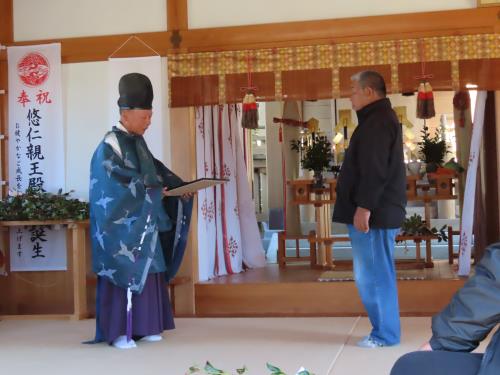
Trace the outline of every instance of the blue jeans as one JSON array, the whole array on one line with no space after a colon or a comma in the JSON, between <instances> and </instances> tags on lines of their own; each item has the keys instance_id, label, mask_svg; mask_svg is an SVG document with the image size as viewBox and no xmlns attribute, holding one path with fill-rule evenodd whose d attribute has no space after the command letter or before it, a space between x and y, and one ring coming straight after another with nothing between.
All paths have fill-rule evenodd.
<instances>
[{"instance_id":1,"label":"blue jeans","mask_svg":"<svg viewBox=\"0 0 500 375\"><path fill-rule=\"evenodd\" d=\"M394 345L400 343L400 324L398 300L394 254L395 238L400 229L381 229L371 228L368 233L362 233L355 229L353 225L348 225L352 248L354 277L358 291L373 328L370 336L375 340L385 345Z\"/></svg>"}]
</instances>

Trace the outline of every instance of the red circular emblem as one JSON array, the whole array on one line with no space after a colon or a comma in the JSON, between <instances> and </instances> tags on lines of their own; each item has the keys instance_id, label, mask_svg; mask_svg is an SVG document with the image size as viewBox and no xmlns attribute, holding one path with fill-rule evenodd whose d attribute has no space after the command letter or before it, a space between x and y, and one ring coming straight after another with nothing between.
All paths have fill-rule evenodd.
<instances>
[{"instance_id":1,"label":"red circular emblem","mask_svg":"<svg viewBox=\"0 0 500 375\"><path fill-rule=\"evenodd\" d=\"M37 52L33 52L26 55L18 61L17 68L18 74L21 80L25 85L33 87L38 86L42 84L47 80L50 71L48 59L43 55Z\"/></svg>"}]
</instances>

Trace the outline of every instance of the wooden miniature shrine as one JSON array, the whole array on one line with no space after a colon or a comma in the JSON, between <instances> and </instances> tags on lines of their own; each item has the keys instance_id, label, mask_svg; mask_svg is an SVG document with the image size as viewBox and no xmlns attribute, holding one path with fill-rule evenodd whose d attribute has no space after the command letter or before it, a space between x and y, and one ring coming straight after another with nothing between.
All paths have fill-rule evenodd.
<instances>
[{"instance_id":1,"label":"wooden miniature shrine","mask_svg":"<svg viewBox=\"0 0 500 375\"><path fill-rule=\"evenodd\" d=\"M340 236L332 236L330 230L331 215L330 210L330 205L334 204L336 199L336 179L326 179L324 188L316 189L313 185L313 180L305 179L287 181L292 190L292 204L299 205L313 205L315 209L316 230L311 232L307 235L290 235L284 232L279 233L278 248L278 263L280 267L285 267L287 263L310 261L311 268L333 269L337 267L352 267L352 262L340 261L335 262L333 248L335 242L348 242L350 238L346 235ZM407 195L408 201L423 201L425 212L425 223L430 227L430 210L432 201L456 199L454 192L454 181L455 175L445 175L427 174L428 180L419 179L418 176L407 176ZM414 241L416 249L415 261L398 261L397 268L416 268L433 267L431 241L438 238L434 235L422 236L406 236L398 235L396 241ZM310 256L299 256L299 239L307 239L310 247ZM296 252L294 257L286 256L286 239L296 240ZM421 257L421 243L425 242L425 261Z\"/></svg>"}]
</instances>

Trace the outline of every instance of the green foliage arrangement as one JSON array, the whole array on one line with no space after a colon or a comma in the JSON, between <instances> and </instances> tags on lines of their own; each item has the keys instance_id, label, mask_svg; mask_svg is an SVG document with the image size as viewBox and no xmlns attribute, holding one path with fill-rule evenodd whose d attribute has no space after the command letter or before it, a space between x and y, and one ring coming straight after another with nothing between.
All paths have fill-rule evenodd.
<instances>
[{"instance_id":1,"label":"green foliage arrangement","mask_svg":"<svg viewBox=\"0 0 500 375\"><path fill-rule=\"evenodd\" d=\"M314 171L318 171L318 172L330 169L330 164L334 161L330 142L326 136L320 136L316 135L311 138L311 142L301 142L301 140L295 140L291 141L291 149L300 153L301 155L301 165L303 169Z\"/></svg>"},{"instance_id":2,"label":"green foliage arrangement","mask_svg":"<svg viewBox=\"0 0 500 375\"><path fill-rule=\"evenodd\" d=\"M231 373L215 368L211 363L207 361L203 369L203 373L207 375L232 375ZM286 375L281 369L266 362L266 368L270 371L270 375ZM188 371L185 375L202 374L201 369L197 366L191 366ZM236 369L236 373L239 375L245 374L247 371L247 367L243 366L242 368ZM300 369L296 375L315 375L306 370Z\"/></svg>"},{"instance_id":3,"label":"green foliage arrangement","mask_svg":"<svg viewBox=\"0 0 500 375\"><path fill-rule=\"evenodd\" d=\"M432 138L430 135L428 126L423 126L422 133L422 141L418 142L419 148L419 153L421 158L426 164L431 165L442 166L446 155L449 151L445 140L437 132Z\"/></svg>"},{"instance_id":4,"label":"green foliage arrangement","mask_svg":"<svg viewBox=\"0 0 500 375\"><path fill-rule=\"evenodd\" d=\"M61 188L57 194L48 193L37 189L30 188L24 193L11 195L0 201L0 220L7 221L46 220L84 220L89 218L89 203L69 198L72 191L63 194Z\"/></svg>"},{"instance_id":5,"label":"green foliage arrangement","mask_svg":"<svg viewBox=\"0 0 500 375\"><path fill-rule=\"evenodd\" d=\"M405 219L401 227L401 235L414 236L422 236L433 235L437 236L438 242L447 241L448 237L446 231L446 225L443 225L439 230L434 227L428 228L420 215L415 214L410 217Z\"/></svg>"}]
</instances>

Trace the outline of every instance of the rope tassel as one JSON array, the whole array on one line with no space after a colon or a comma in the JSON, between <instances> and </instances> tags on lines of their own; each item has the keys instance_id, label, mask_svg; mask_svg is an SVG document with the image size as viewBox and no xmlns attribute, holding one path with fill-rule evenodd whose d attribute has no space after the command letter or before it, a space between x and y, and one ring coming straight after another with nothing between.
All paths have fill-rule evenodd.
<instances>
[{"instance_id":1,"label":"rope tassel","mask_svg":"<svg viewBox=\"0 0 500 375\"><path fill-rule=\"evenodd\" d=\"M242 128L255 129L258 127L258 113L256 100L254 95L252 92L248 92L244 97L243 101L242 116Z\"/></svg>"},{"instance_id":2,"label":"rope tassel","mask_svg":"<svg viewBox=\"0 0 500 375\"><path fill-rule=\"evenodd\" d=\"M427 119L431 118L435 116L435 109L432 88L429 82L426 81L419 84L417 99L417 118L423 119Z\"/></svg>"}]
</instances>

